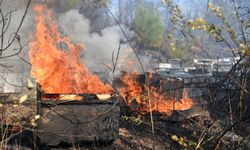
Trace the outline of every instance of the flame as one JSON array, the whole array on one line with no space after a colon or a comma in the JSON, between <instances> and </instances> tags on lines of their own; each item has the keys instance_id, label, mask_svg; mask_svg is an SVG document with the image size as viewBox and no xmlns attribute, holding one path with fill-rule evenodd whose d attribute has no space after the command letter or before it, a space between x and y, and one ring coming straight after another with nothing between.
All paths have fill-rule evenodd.
<instances>
[{"instance_id":1,"label":"flame","mask_svg":"<svg viewBox=\"0 0 250 150\"><path fill-rule=\"evenodd\" d=\"M101 82L99 78L91 73L85 65L81 63L79 55L82 46L74 44L70 41L69 37L64 36L64 37L61 36L52 18L52 11L48 10L46 6L40 5L36 5L34 9L36 13L36 19L37 23L36 28L36 32L29 46L30 50L29 55L32 66L31 74L41 86L42 90L46 93L73 93L96 94L107 94L113 91L110 85L107 85ZM68 48L65 50L59 47L59 42L66 44Z\"/></svg>"},{"instance_id":2,"label":"flame","mask_svg":"<svg viewBox=\"0 0 250 150\"><path fill-rule=\"evenodd\" d=\"M174 99L166 99L164 95L159 93L157 88L146 85L140 85L137 81L138 75L135 73L129 73L131 74L126 74L121 77L121 80L126 84L123 87L118 89L121 95L126 101L129 106L133 103L132 102L131 100L135 100L138 105L138 109L141 111L150 112L149 101L150 98L151 102L151 110L159 112L168 116L170 116L174 110L185 110L189 109L194 105L193 100L187 97L187 93L183 94L185 96L178 101ZM148 81L152 79L152 74L151 73L148 77Z\"/></svg>"}]
</instances>

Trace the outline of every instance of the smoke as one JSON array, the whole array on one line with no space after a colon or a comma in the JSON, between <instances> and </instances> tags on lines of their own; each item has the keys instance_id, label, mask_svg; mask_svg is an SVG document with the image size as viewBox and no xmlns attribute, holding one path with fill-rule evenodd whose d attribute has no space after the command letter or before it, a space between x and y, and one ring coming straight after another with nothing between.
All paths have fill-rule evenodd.
<instances>
[{"instance_id":1,"label":"smoke","mask_svg":"<svg viewBox=\"0 0 250 150\"><path fill-rule=\"evenodd\" d=\"M3 0L1 6L0 6L4 17L6 15L5 24L3 27L3 23L1 20L0 27L1 32L4 26L4 31L3 42L1 41L1 46L5 49L2 54L2 57L7 57L0 60L0 64L5 65L5 67L1 66L0 71L0 75L2 78L0 81L0 91L6 93L21 92L22 90L23 78L24 76L28 77L29 73L28 70L30 66L26 63L23 62L20 58L15 55L20 49L20 46L18 40L19 38L21 45L23 49L19 56L24 57L26 60L28 57L28 49L27 45L29 42L30 33L34 32L31 30L34 24L34 21L32 12L30 10L33 8L29 8L29 10L25 17L25 19L18 33L17 32L20 25L26 9L27 4L28 0ZM9 46L8 46L12 39L15 39L13 43ZM8 58L7 56L12 56Z\"/></svg>"},{"instance_id":2,"label":"smoke","mask_svg":"<svg viewBox=\"0 0 250 150\"><path fill-rule=\"evenodd\" d=\"M126 40L119 27L116 25L107 27L99 32L101 33L90 33L90 21L82 14L80 14L78 10L71 10L67 12L60 15L58 20L58 24L63 33L71 38L73 42L78 43L84 44L85 49L82 57L85 64L94 72L106 72L110 73L112 71L108 67L112 67L117 55L118 50L120 41L126 41ZM120 48L119 60L117 66L116 75L119 75L119 71L125 71L129 72L132 71L141 72L140 66L131 48L128 44L122 44ZM150 58L141 56L140 59L144 65L145 69L149 68L150 64ZM124 26L122 26L128 36L132 35L134 33L130 31Z\"/></svg>"},{"instance_id":3,"label":"smoke","mask_svg":"<svg viewBox=\"0 0 250 150\"><path fill-rule=\"evenodd\" d=\"M121 31L117 25L111 26L105 28L99 32L90 33L93 31L93 25L84 15L79 13L79 10L73 9L75 10L70 10L64 13L56 12L58 13L54 16L57 21L57 24L62 34L71 38L73 43L84 45L84 48L81 57L83 61L93 73L94 72L111 74L114 62L116 58L119 46L120 40L126 41ZM23 16L24 15L28 0L4 0L1 6L4 14L6 14L12 11L10 23L3 42L5 46L9 44L9 39L14 38L15 33L19 26ZM35 21L34 12L32 8L35 3L35 0L30 6L27 14L18 34L23 47L22 52L18 55L28 61L29 59L29 49L28 45L30 40L34 34L35 30ZM141 68L131 48L128 44L121 44L120 49L119 60L117 64L116 69L115 75L119 75L120 71L125 71L130 72L132 71L141 72ZM1 61L3 64L3 62L14 66L14 74L8 76L8 81L13 81L12 84L21 85L25 80L31 76L29 72L31 66L23 61L19 57L15 56L10 58L7 58ZM16 40L5 52L4 50L3 56L8 56L16 53L19 47L19 43ZM150 66L150 58L143 56L140 57L145 70ZM122 26L126 33L129 37L133 35L133 32L128 29L124 26ZM9 84L7 89L13 91L13 86L9 87ZM52 9L58 7L51 5ZM97 20L96 24L100 23ZM0 71L1 72L4 74L6 72ZM2 26L0 23L0 30ZM17 78L21 80L16 81Z\"/></svg>"},{"instance_id":4,"label":"smoke","mask_svg":"<svg viewBox=\"0 0 250 150\"><path fill-rule=\"evenodd\" d=\"M22 19L25 12L28 1L26 0L17 0L19 1L14 0L10 0L6 1L3 1L1 8L5 17L6 14L7 18L6 24L10 24L7 26L5 25L6 32L4 36L3 47L6 47L15 36L15 34L19 27ZM30 6L29 10L26 15L19 32L17 34L20 39L22 46L24 46L24 51L23 49L22 55L27 58L27 53L28 47L26 46L29 42L30 36L29 32L30 33L34 32L30 29L32 29L34 25L34 21L33 16L32 9ZM16 53L20 47L20 46L16 39L15 41L8 49L3 52L3 56L8 56ZM19 59L16 57L10 57L12 58L7 58L10 59ZM2 22L0 25L0 29L2 29Z\"/></svg>"},{"instance_id":5,"label":"smoke","mask_svg":"<svg viewBox=\"0 0 250 150\"><path fill-rule=\"evenodd\" d=\"M121 34L118 32L118 28L114 27L108 27L101 31L101 34L95 33L90 34L90 23L88 19L87 19L82 15L78 13L78 10L72 10L62 14L59 18L58 23L64 34L68 35L75 43L80 43L85 45L84 58L84 62L92 69L96 71L101 70L105 66L101 65L104 64L111 63L112 53L114 50L118 49Z\"/></svg>"}]
</instances>

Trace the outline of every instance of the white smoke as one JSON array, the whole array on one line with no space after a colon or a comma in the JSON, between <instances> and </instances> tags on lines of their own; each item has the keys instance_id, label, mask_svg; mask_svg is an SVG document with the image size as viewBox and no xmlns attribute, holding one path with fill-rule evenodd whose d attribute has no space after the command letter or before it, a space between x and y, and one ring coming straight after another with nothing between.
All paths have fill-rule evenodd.
<instances>
[{"instance_id":1,"label":"white smoke","mask_svg":"<svg viewBox=\"0 0 250 150\"><path fill-rule=\"evenodd\" d=\"M5 34L4 39L3 47L6 47L14 37L16 32L18 29L26 9L27 4L28 0L17 0L19 1L13 0L9 0L7 1L3 1L1 8L3 12L3 14L7 16L7 22L9 25L7 29ZM23 22L19 31L17 35L21 38L20 39L22 46L24 46L24 51L23 49L22 55L27 58L27 51L28 49L27 44L29 43L30 35L33 32L32 29L34 25L34 19L31 6L30 6ZM15 50L20 47L16 39L15 41L5 52L4 50L3 56L8 56L12 54L14 54L19 50ZM2 24L0 24L0 29L2 29ZM17 57L11 58L12 59L18 59ZM7 15L11 13L11 15Z\"/></svg>"},{"instance_id":2,"label":"white smoke","mask_svg":"<svg viewBox=\"0 0 250 150\"><path fill-rule=\"evenodd\" d=\"M89 20L84 17L85 16L81 14L76 10L72 10L60 15L58 20L58 24L60 28L64 34L69 36L75 43L80 43L85 45L85 49L83 53L83 58L84 62L92 71L97 72L101 72L108 71L106 65L112 66L112 53L114 52L114 58L115 58L118 50L119 44L121 39L124 39L124 35L122 33L120 29L117 25L108 27L104 29L99 33L90 33L90 24ZM122 44L120 51L119 60L120 64L118 64L116 73L118 73L122 70L123 71L136 71L140 73L141 69L137 60L134 54L131 50L131 47L127 44ZM149 58L142 57L141 60L144 65L145 63L145 68L147 68L149 63ZM129 30L122 26L126 33L127 34L133 34ZM133 61L133 65L128 64L129 61Z\"/></svg>"},{"instance_id":3,"label":"white smoke","mask_svg":"<svg viewBox=\"0 0 250 150\"><path fill-rule=\"evenodd\" d=\"M113 67L112 60L112 53L115 60L120 41L122 39L126 41L121 31L117 25L107 27L98 33L90 33L90 22L84 15L79 13L79 10L71 10L62 14L56 14L55 18L60 30L64 35L69 36L74 43L83 44L85 48L82 54L83 61L88 67L91 71L96 72L106 72L110 75L111 70L106 66ZM8 45L9 37L14 37L15 33L19 27L20 23L25 11L28 0L4 0L1 6L3 10L4 14L13 11L11 18L11 22L6 33L4 41L4 45ZM29 59L28 53L29 49L28 44L35 32L35 20L33 8L32 9L33 5L30 5L28 12L25 17L25 19L18 33L23 47L22 51L19 55L28 61ZM122 44L120 49L119 62L116 68L116 73L118 74L122 71L134 71L141 72L140 66L133 52L130 49L132 48L127 44ZM13 57L2 60L4 62L8 62L10 59L10 63L14 62L15 67L13 68L18 68L17 71L18 74L9 76L8 81L14 84L20 85L24 81L30 76L30 65L22 61L18 56ZM7 56L16 53L19 46L18 42L14 42L5 52L4 50L3 56ZM150 58L141 56L142 64L146 64L144 65L146 71L150 63ZM130 31L124 26L122 27L128 35L132 35L134 33ZM25 77L21 77L23 81L18 80L18 84L15 79L20 78L20 72ZM9 90L13 91L13 87L8 87ZM133 61L133 64L128 63L129 61ZM1 30L1 24L0 27Z\"/></svg>"},{"instance_id":4,"label":"white smoke","mask_svg":"<svg viewBox=\"0 0 250 150\"><path fill-rule=\"evenodd\" d=\"M33 14L31 6L27 13L18 33L17 32L20 25L21 21L24 16L28 0L3 0L1 6L0 6L3 14L6 18L4 28L3 44L1 41L1 46L5 49L2 54L2 57L7 57L8 58L1 59L0 63L7 66L8 68L1 66L0 71L1 78L0 83L0 91L5 93L12 92L10 93L17 92L21 92L22 88L20 87L23 83L23 79L25 75L27 76L29 75L28 70L30 66L26 63L23 62L20 58L15 55L20 49L19 43L15 37L17 37L20 39L21 47L23 47L22 52L18 55L28 60L28 46L30 33L34 32L31 30L34 24ZM0 31L3 27L2 21L0 24ZM13 43L9 46L7 46L11 43L12 39L15 39ZM7 56L12 56L8 57Z\"/></svg>"}]
</instances>

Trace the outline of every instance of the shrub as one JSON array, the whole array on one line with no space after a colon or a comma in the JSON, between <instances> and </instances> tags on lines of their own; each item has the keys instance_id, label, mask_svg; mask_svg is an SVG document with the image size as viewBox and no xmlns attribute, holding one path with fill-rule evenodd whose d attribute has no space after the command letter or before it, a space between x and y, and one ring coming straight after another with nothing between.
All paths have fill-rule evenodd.
<instances>
[{"instance_id":1,"label":"shrub","mask_svg":"<svg viewBox=\"0 0 250 150\"><path fill-rule=\"evenodd\" d=\"M156 9L145 4L142 3L137 6L133 23L136 35L137 35L137 41L141 44L147 47L154 48L160 48L162 44L163 40L163 38L164 26L162 21L160 15Z\"/></svg>"}]
</instances>

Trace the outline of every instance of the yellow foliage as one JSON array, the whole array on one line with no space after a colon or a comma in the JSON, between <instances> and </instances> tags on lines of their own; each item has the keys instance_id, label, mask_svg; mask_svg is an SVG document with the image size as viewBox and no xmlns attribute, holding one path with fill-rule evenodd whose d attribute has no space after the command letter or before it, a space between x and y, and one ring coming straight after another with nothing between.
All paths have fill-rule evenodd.
<instances>
[{"instance_id":1,"label":"yellow foliage","mask_svg":"<svg viewBox=\"0 0 250 150\"><path fill-rule=\"evenodd\" d=\"M36 115L35 118L35 120L38 120L42 117L40 115Z\"/></svg>"},{"instance_id":2,"label":"yellow foliage","mask_svg":"<svg viewBox=\"0 0 250 150\"><path fill-rule=\"evenodd\" d=\"M33 89L34 87L34 85L30 79L28 79L27 82L27 88L29 89Z\"/></svg>"},{"instance_id":3,"label":"yellow foliage","mask_svg":"<svg viewBox=\"0 0 250 150\"><path fill-rule=\"evenodd\" d=\"M26 94L22 96L21 96L19 100L19 104L21 104L27 100L28 100L28 95Z\"/></svg>"},{"instance_id":4,"label":"yellow foliage","mask_svg":"<svg viewBox=\"0 0 250 150\"><path fill-rule=\"evenodd\" d=\"M177 136L176 135L172 135L171 138L173 141L178 141L179 140Z\"/></svg>"},{"instance_id":5,"label":"yellow foliage","mask_svg":"<svg viewBox=\"0 0 250 150\"><path fill-rule=\"evenodd\" d=\"M205 22L203 18L198 18L196 22L199 24L204 24Z\"/></svg>"},{"instance_id":6,"label":"yellow foliage","mask_svg":"<svg viewBox=\"0 0 250 150\"><path fill-rule=\"evenodd\" d=\"M166 1L168 0L162 0L162 4L165 5L166 5Z\"/></svg>"},{"instance_id":7,"label":"yellow foliage","mask_svg":"<svg viewBox=\"0 0 250 150\"><path fill-rule=\"evenodd\" d=\"M213 9L214 8L214 4L210 2L209 1L208 7L209 9Z\"/></svg>"}]
</instances>

